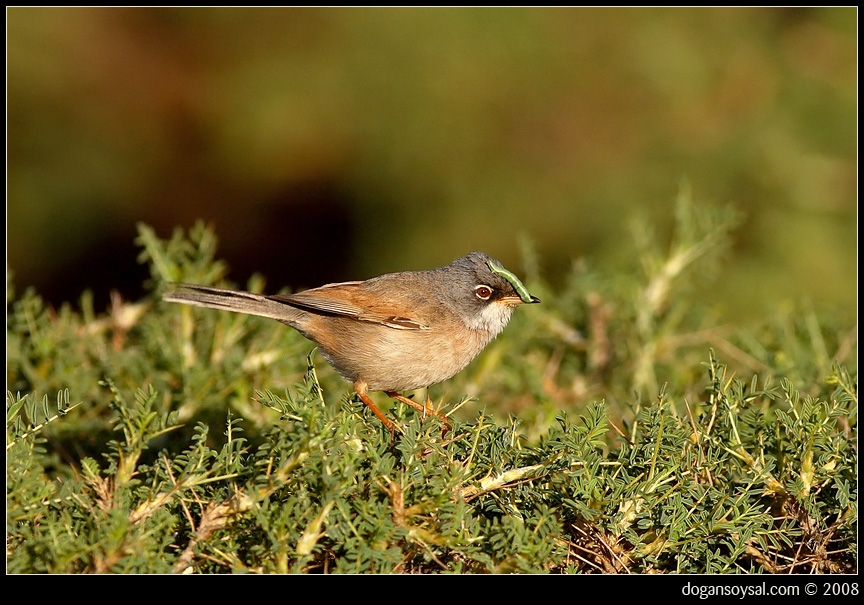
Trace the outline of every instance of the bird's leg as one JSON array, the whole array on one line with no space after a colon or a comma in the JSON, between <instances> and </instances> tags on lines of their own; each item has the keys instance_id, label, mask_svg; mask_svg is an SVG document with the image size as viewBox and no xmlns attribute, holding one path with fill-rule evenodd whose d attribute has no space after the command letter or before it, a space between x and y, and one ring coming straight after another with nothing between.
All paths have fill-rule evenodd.
<instances>
[{"instance_id":1,"label":"bird's leg","mask_svg":"<svg viewBox=\"0 0 864 605\"><path fill-rule=\"evenodd\" d=\"M397 430L397 426L382 413L381 411L368 395L368 385L364 382L358 381L353 384L355 391L365 405L376 415L392 434Z\"/></svg>"},{"instance_id":2,"label":"bird's leg","mask_svg":"<svg viewBox=\"0 0 864 605\"><path fill-rule=\"evenodd\" d=\"M407 397L406 397L395 391L385 391L386 394L393 399L406 404L422 412L425 418L427 414L433 414L442 420L445 424L450 425L451 423L450 419L440 413L432 407L430 397L429 399L427 391L427 399L425 405L418 403Z\"/></svg>"}]
</instances>

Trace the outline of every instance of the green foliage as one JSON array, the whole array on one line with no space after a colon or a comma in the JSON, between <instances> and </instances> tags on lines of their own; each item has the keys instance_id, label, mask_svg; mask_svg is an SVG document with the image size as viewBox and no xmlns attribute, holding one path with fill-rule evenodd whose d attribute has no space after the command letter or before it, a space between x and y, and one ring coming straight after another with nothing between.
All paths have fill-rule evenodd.
<instances>
[{"instance_id":1,"label":"green foliage","mask_svg":"<svg viewBox=\"0 0 864 605\"><path fill-rule=\"evenodd\" d=\"M284 573L647 573L851 572L857 568L857 335L835 319L818 318L815 312L781 313L756 327L717 328L712 310L693 306L686 295L718 258L735 217L727 210L697 208L684 189L678 201L678 230L668 255L642 230L640 259L645 275L604 278L578 266L560 293L543 284L530 246L526 247L526 282L545 302L520 315L474 365L447 384L441 410L454 420L451 428L398 403L385 410L403 430L393 437L299 335L273 321L158 302L162 282L178 280L224 285L225 266L215 261L215 236L202 226L162 242L148 227L140 227L141 260L150 264L154 299L133 305L118 300L106 316L97 316L85 295L80 311L47 309L33 291L11 301L7 330L7 566L11 573ZM446 392L476 393L485 411L473 400L447 397ZM256 278L246 287L260 292L263 282Z\"/></svg>"}]
</instances>

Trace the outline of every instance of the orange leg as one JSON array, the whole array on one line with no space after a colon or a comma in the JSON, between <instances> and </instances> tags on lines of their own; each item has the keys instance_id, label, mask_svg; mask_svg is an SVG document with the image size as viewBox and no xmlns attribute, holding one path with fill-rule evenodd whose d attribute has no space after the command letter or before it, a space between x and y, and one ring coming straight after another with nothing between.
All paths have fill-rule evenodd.
<instances>
[{"instance_id":1,"label":"orange leg","mask_svg":"<svg viewBox=\"0 0 864 605\"><path fill-rule=\"evenodd\" d=\"M363 402L381 421L390 431L391 435L397 430L397 426L390 420L386 417L368 395L368 387L366 383L361 381L354 382L354 390Z\"/></svg>"},{"instance_id":2,"label":"orange leg","mask_svg":"<svg viewBox=\"0 0 864 605\"><path fill-rule=\"evenodd\" d=\"M391 398L406 404L422 412L425 418L427 414L433 414L442 420L445 424L449 425L452 424L449 418L441 414L431 406L431 401L428 397L425 405L416 402L406 397L395 391L384 391Z\"/></svg>"}]
</instances>

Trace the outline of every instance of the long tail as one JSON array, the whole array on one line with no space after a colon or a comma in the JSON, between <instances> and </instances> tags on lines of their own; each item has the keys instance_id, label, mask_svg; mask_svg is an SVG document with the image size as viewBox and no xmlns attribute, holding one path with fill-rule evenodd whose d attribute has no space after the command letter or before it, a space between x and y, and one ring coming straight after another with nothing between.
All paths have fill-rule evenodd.
<instances>
[{"instance_id":1,"label":"long tail","mask_svg":"<svg viewBox=\"0 0 864 605\"><path fill-rule=\"evenodd\" d=\"M170 290L163 295L163 300L173 302L195 306L218 309L266 317L293 324L302 312L286 303L277 301L265 296L242 291L235 291L188 284L173 284Z\"/></svg>"}]
</instances>

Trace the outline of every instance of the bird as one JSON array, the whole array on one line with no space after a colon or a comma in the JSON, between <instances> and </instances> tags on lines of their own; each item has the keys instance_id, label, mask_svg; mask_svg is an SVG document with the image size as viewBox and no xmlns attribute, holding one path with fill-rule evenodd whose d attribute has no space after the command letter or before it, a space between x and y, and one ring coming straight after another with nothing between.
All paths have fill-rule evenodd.
<instances>
[{"instance_id":1,"label":"bird","mask_svg":"<svg viewBox=\"0 0 864 605\"><path fill-rule=\"evenodd\" d=\"M369 397L369 391L384 391L389 397L427 413L430 408L404 396L399 392L425 388L447 380L465 368L507 325L515 308L522 305L539 303L518 278L498 261L481 252L473 252L442 267L430 270L395 272L361 281L333 283L286 295L268 295L182 283L171 284L163 296L164 301L247 314L275 319L291 327L316 344L324 358L349 382L360 399L392 433L398 428Z\"/></svg>"}]
</instances>

